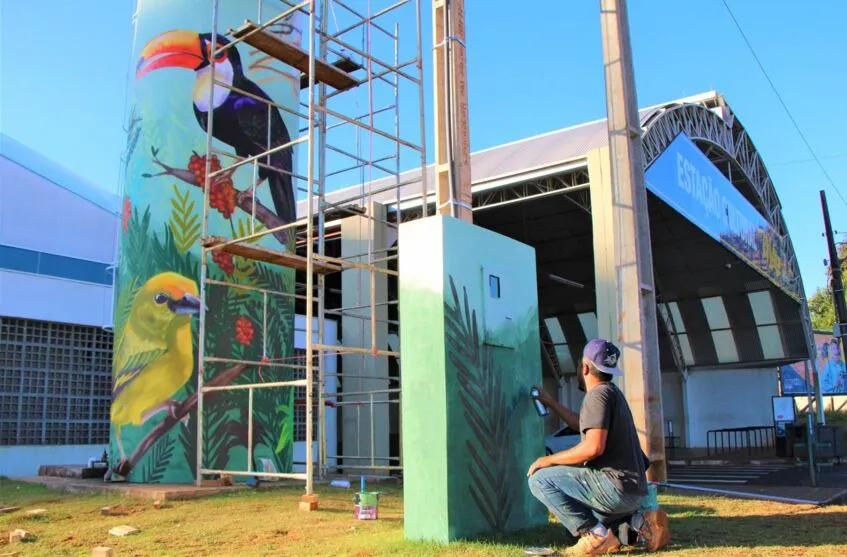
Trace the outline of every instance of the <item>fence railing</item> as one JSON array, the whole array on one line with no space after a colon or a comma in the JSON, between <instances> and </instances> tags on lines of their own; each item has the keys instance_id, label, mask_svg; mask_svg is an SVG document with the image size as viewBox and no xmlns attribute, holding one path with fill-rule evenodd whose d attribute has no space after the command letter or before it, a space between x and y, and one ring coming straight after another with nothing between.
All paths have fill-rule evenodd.
<instances>
[{"instance_id":1,"label":"fence railing","mask_svg":"<svg viewBox=\"0 0 847 557\"><path fill-rule=\"evenodd\" d=\"M744 427L713 429L707 431L707 456L717 455L721 453L747 450L748 455L754 452L763 452L774 447L774 426L746 426Z\"/></svg>"}]
</instances>

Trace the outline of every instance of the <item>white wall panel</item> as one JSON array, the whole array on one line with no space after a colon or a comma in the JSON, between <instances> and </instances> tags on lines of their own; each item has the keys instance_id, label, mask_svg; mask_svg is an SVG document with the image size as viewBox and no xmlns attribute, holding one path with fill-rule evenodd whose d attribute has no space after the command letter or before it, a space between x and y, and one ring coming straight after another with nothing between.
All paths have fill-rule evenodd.
<instances>
[{"instance_id":1,"label":"white wall panel","mask_svg":"<svg viewBox=\"0 0 847 557\"><path fill-rule=\"evenodd\" d=\"M93 261L110 262L114 261L117 217L86 199L5 158L0 156L0 244Z\"/></svg>"},{"instance_id":2,"label":"white wall panel","mask_svg":"<svg viewBox=\"0 0 847 557\"><path fill-rule=\"evenodd\" d=\"M690 372L685 386L688 404L689 439L692 447L706 447L706 436L708 430L723 428L772 425L771 397L778 394L776 369L768 368L748 370L701 370Z\"/></svg>"},{"instance_id":3,"label":"white wall panel","mask_svg":"<svg viewBox=\"0 0 847 557\"><path fill-rule=\"evenodd\" d=\"M14 317L93 326L109 326L112 322L112 286L99 285L25 273L0 270L0 315Z\"/></svg>"}]
</instances>

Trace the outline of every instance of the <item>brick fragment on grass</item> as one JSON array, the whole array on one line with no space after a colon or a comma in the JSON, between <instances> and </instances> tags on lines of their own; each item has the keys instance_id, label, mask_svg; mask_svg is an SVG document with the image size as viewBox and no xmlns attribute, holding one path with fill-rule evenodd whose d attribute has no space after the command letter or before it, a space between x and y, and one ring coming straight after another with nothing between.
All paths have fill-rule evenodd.
<instances>
[{"instance_id":1,"label":"brick fragment on grass","mask_svg":"<svg viewBox=\"0 0 847 557\"><path fill-rule=\"evenodd\" d=\"M111 535L115 536L122 537L138 533L139 529L132 526L126 525L122 525L110 529L108 532Z\"/></svg>"},{"instance_id":2,"label":"brick fragment on grass","mask_svg":"<svg viewBox=\"0 0 847 557\"><path fill-rule=\"evenodd\" d=\"M28 531L21 529L15 529L9 533L8 538L10 544L26 541L30 537L30 533Z\"/></svg>"}]
</instances>

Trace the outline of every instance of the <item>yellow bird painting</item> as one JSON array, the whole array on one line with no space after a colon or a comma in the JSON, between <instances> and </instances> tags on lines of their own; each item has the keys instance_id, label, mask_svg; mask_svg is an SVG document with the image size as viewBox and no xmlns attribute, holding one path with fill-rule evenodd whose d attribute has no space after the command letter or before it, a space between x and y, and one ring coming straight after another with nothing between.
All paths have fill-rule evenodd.
<instances>
[{"instance_id":1,"label":"yellow bird painting","mask_svg":"<svg viewBox=\"0 0 847 557\"><path fill-rule=\"evenodd\" d=\"M115 348L111 418L122 462L126 457L121 438L121 427L128 425L139 426L152 416L163 410L173 413L174 407L171 397L191 378L194 366L194 359L191 329L191 317L201 309L196 282L172 271L154 275L137 291Z\"/></svg>"}]
</instances>

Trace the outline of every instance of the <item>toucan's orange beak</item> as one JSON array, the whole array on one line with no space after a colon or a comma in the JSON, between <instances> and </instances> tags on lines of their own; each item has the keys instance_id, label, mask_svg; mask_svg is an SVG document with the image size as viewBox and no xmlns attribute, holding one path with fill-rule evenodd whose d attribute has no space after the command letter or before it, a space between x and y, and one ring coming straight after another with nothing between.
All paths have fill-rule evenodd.
<instances>
[{"instance_id":1,"label":"toucan's orange beak","mask_svg":"<svg viewBox=\"0 0 847 557\"><path fill-rule=\"evenodd\" d=\"M181 30L173 30L161 34L149 41L141 51L136 73L137 80L153 70L169 67L179 67L193 70L200 66L204 60L199 34L191 31Z\"/></svg>"}]
</instances>

